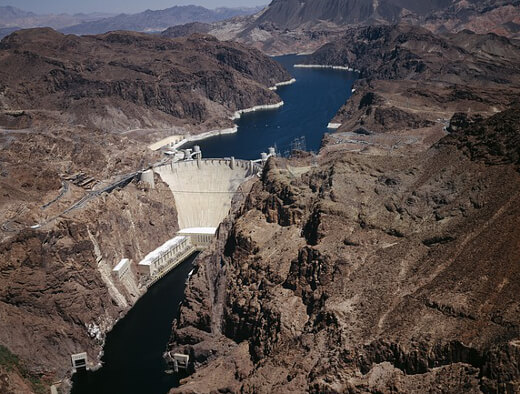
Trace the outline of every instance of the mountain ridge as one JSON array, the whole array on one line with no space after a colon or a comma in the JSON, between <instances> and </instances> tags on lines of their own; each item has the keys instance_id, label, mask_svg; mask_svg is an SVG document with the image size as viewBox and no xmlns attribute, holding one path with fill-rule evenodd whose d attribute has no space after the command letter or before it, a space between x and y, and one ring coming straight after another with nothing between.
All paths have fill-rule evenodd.
<instances>
[{"instance_id":1,"label":"mountain ridge","mask_svg":"<svg viewBox=\"0 0 520 394\"><path fill-rule=\"evenodd\" d=\"M188 5L186 6L176 6L161 10L145 10L144 12L133 14L121 14L116 16L90 22L80 24L62 29L62 32L72 34L99 34L115 30L148 31L161 31L171 26L195 22L206 23L214 22L238 16L251 14L259 11L260 7L244 8L246 7L234 8L230 8L222 7L211 10L201 6Z\"/></svg>"},{"instance_id":2,"label":"mountain ridge","mask_svg":"<svg viewBox=\"0 0 520 394\"><path fill-rule=\"evenodd\" d=\"M266 9L252 16L235 18L231 20L213 23L210 28L203 26L202 30L221 39L231 39L251 45L271 55L303 52L308 53L314 51L327 42L340 37L346 28L367 25L392 24L401 23L422 26L435 33L457 32L468 29L480 34L491 32L511 38L520 38L520 0L432 0L424 2L417 2L409 0L383 0L368 2L356 0L273 0ZM175 36L183 33L182 27L163 32ZM194 32L193 27L185 32Z\"/></svg>"}]
</instances>

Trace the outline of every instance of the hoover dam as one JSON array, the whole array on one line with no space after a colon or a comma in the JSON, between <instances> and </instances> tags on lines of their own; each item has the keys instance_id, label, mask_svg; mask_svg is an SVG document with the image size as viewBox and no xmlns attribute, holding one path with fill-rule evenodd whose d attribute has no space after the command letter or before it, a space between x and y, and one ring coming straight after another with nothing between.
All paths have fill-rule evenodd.
<instances>
[{"instance_id":1,"label":"hoover dam","mask_svg":"<svg viewBox=\"0 0 520 394\"><path fill-rule=\"evenodd\" d=\"M180 229L195 228L205 228L209 227L216 228L229 212L233 195L237 192L240 186L245 180L262 170L260 165L251 161L231 159L212 159L175 162L154 168L154 172L167 184L173 193L178 211L178 221Z\"/></svg>"}]
</instances>

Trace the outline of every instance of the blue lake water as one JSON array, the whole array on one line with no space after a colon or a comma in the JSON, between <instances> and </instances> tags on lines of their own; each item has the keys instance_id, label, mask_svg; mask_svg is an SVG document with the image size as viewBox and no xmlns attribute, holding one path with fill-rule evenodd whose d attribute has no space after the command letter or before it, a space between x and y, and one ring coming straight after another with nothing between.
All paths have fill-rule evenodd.
<instances>
[{"instance_id":1,"label":"blue lake water","mask_svg":"<svg viewBox=\"0 0 520 394\"><path fill-rule=\"evenodd\" d=\"M256 159L271 146L276 146L279 152L283 154L290 151L292 143L298 138L304 137L305 147L307 151L319 151L323 135L327 130L327 126L338 110L351 95L352 86L356 78L356 74L340 70L322 69L294 68L293 65L303 62L303 56L289 55L275 58L292 74L297 81L293 84L279 87L277 92L285 104L278 109L253 112L245 114L237 121L238 133L212 137L207 139L188 144L184 147L201 146L204 157L209 158L228 157L232 156L242 159Z\"/></svg>"},{"instance_id":2,"label":"blue lake water","mask_svg":"<svg viewBox=\"0 0 520 394\"><path fill-rule=\"evenodd\" d=\"M72 394L145 394L166 394L170 388L179 385L177 376L164 373L166 366L162 356L170 336L173 321L178 315L179 304L183 300L185 283L195 257L191 257L152 287L114 328L107 336L102 361L104 366L96 372L82 372L74 375ZM201 146L204 157L211 158L232 156L242 159L256 159L271 146L276 146L280 153L289 151L294 140L304 141L306 150L318 151L323 135L330 120L350 96L355 74L339 70L294 68L293 65L303 61L302 57L290 55L275 58L298 80L295 84L279 87L277 92L286 105L278 109L245 114L237 122L239 128L236 134L213 137L193 144Z\"/></svg>"}]
</instances>

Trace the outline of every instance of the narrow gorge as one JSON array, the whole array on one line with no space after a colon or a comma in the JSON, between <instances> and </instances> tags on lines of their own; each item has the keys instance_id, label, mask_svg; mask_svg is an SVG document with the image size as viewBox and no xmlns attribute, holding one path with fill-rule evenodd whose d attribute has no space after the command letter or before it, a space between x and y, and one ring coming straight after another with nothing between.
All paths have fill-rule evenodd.
<instances>
[{"instance_id":1,"label":"narrow gorge","mask_svg":"<svg viewBox=\"0 0 520 394\"><path fill-rule=\"evenodd\" d=\"M199 259L171 337L170 350L189 354L195 371L170 393L212 392L421 392L436 387L438 392L513 393L520 389L519 359L520 317L518 253L520 135L517 66L520 47L507 39L465 32L440 38L425 30L406 26L353 28L342 39L327 45L308 58L307 63L360 69L361 74L354 86L355 93L333 119L338 129L325 137L318 157L299 151L292 159L272 158L242 205L236 208L222 227L213 250Z\"/></svg>"}]
</instances>

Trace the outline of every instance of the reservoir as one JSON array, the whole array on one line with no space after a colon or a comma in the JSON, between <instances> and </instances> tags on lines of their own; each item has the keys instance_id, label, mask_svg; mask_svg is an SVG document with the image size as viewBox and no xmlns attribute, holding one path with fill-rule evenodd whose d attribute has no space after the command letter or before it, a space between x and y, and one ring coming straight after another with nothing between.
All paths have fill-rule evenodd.
<instances>
[{"instance_id":1,"label":"reservoir","mask_svg":"<svg viewBox=\"0 0 520 394\"><path fill-rule=\"evenodd\" d=\"M114 394L118 393L133 394L166 394L170 388L178 385L178 376L165 374L166 365L162 357L171 333L172 322L178 315L179 305L183 300L186 281L196 256L192 256L151 287L128 313L107 336L102 359L103 367L96 371L79 373L73 376L72 394ZM298 80L294 84L279 87L277 92L286 105L277 109L244 114L237 122L238 133L214 137L190 144L201 146L204 157L215 158L233 156L240 159L256 159L271 146L275 146L282 155L294 147L318 152L326 127L337 111L351 95L352 85L356 77L354 73L340 70L322 69L294 68L294 64L303 63L303 57L290 55L275 58ZM293 144L297 138L299 144Z\"/></svg>"},{"instance_id":2,"label":"reservoir","mask_svg":"<svg viewBox=\"0 0 520 394\"><path fill-rule=\"evenodd\" d=\"M341 70L327 69L295 68L294 64L303 63L305 56L288 55L274 58L283 65L296 80L295 84L278 87L277 92L284 102L283 106L277 109L261 111L243 114L241 118L235 121L238 126L238 133L217 136L187 144L184 148L200 145L204 157L209 158L229 157L233 156L239 159L258 159L261 152L266 152L270 146L275 146L282 155L289 153L296 139L299 139L301 147L309 151L319 151L323 135L327 130L327 126L339 109L351 95L352 86L356 78L356 73Z\"/></svg>"}]
</instances>

